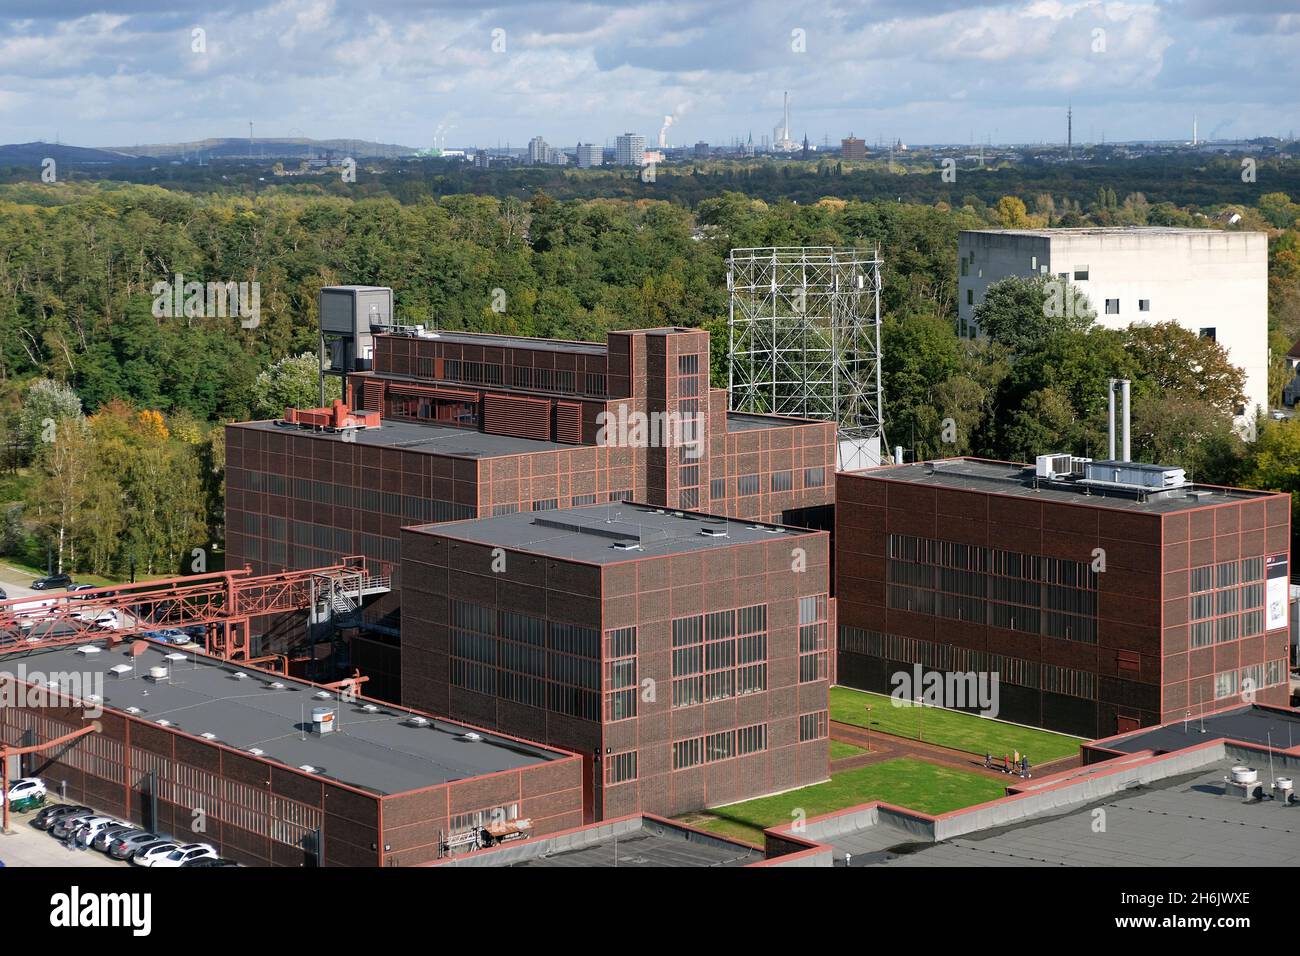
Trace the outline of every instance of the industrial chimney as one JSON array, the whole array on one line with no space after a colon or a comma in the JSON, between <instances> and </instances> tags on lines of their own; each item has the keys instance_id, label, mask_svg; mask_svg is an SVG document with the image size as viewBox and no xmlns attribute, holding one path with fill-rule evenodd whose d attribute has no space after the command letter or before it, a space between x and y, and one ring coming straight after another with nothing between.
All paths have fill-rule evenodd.
<instances>
[{"instance_id":1,"label":"industrial chimney","mask_svg":"<svg viewBox=\"0 0 1300 956\"><path fill-rule=\"evenodd\" d=\"M1130 380L1108 379L1108 460L1127 462L1131 460L1130 426L1131 422L1130 407ZM1116 458L1116 434L1115 393L1117 384L1121 393L1122 413L1122 457Z\"/></svg>"}]
</instances>

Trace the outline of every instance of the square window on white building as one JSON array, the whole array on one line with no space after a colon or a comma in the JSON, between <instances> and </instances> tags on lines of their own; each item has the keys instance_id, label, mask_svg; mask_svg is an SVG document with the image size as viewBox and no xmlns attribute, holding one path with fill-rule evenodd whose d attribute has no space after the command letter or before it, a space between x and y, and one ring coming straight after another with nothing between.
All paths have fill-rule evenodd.
<instances>
[{"instance_id":1,"label":"square window on white building","mask_svg":"<svg viewBox=\"0 0 1300 956\"><path fill-rule=\"evenodd\" d=\"M1105 313L1109 315L1118 315L1120 312L1119 299L1105 299Z\"/></svg>"},{"instance_id":2,"label":"square window on white building","mask_svg":"<svg viewBox=\"0 0 1300 956\"><path fill-rule=\"evenodd\" d=\"M1083 265L1081 266L1075 266L1073 276L1075 281L1084 281L1089 279L1089 269L1088 265Z\"/></svg>"},{"instance_id":3,"label":"square window on white building","mask_svg":"<svg viewBox=\"0 0 1300 956\"><path fill-rule=\"evenodd\" d=\"M1139 312L1150 312L1150 299L1139 299Z\"/></svg>"}]
</instances>

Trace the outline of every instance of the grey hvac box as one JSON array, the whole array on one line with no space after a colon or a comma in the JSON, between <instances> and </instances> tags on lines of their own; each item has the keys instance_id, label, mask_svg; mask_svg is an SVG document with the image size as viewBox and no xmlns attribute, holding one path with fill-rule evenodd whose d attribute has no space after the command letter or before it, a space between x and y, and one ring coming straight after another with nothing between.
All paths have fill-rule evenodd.
<instances>
[{"instance_id":1,"label":"grey hvac box","mask_svg":"<svg viewBox=\"0 0 1300 956\"><path fill-rule=\"evenodd\" d=\"M390 287L362 286L333 286L321 288L319 295L320 328L322 332L360 337L370 335L371 325L391 325L393 318L393 293Z\"/></svg>"}]
</instances>

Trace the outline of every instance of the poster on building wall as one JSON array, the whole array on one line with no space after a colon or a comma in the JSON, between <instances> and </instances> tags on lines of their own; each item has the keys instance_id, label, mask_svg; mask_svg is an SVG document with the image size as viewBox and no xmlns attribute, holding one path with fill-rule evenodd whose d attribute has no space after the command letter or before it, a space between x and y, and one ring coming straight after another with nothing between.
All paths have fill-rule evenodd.
<instances>
[{"instance_id":1,"label":"poster on building wall","mask_svg":"<svg viewBox=\"0 0 1300 956\"><path fill-rule=\"evenodd\" d=\"M1266 565L1267 587L1266 593L1267 609L1267 620L1266 629L1271 630L1286 627L1288 622L1289 583L1288 578L1288 556L1284 553L1278 555L1268 556Z\"/></svg>"}]
</instances>

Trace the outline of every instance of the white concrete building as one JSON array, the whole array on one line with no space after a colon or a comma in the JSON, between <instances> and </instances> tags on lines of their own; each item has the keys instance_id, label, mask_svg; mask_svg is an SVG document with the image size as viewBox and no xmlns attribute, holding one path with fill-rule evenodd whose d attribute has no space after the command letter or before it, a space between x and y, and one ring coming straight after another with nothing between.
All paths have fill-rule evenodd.
<instances>
[{"instance_id":1,"label":"white concrete building","mask_svg":"<svg viewBox=\"0 0 1300 956\"><path fill-rule=\"evenodd\" d=\"M603 162L603 147L596 144L583 144L579 143L577 147L577 163L580 168L592 168L601 166Z\"/></svg>"},{"instance_id":2,"label":"white concrete building","mask_svg":"<svg viewBox=\"0 0 1300 956\"><path fill-rule=\"evenodd\" d=\"M625 133L616 137L616 164L623 166L643 166L646 142L644 136L632 133Z\"/></svg>"},{"instance_id":3,"label":"white concrete building","mask_svg":"<svg viewBox=\"0 0 1300 956\"><path fill-rule=\"evenodd\" d=\"M1222 344L1231 362L1244 370L1247 405L1238 411L1252 423L1257 406L1268 411L1267 235L1261 232L1155 227L961 231L959 238L958 293L959 332L972 337L979 332L972 316L990 284L1008 276L1054 276L1065 279L1086 295L1099 323L1110 328L1123 328L1136 323L1174 322Z\"/></svg>"}]
</instances>

